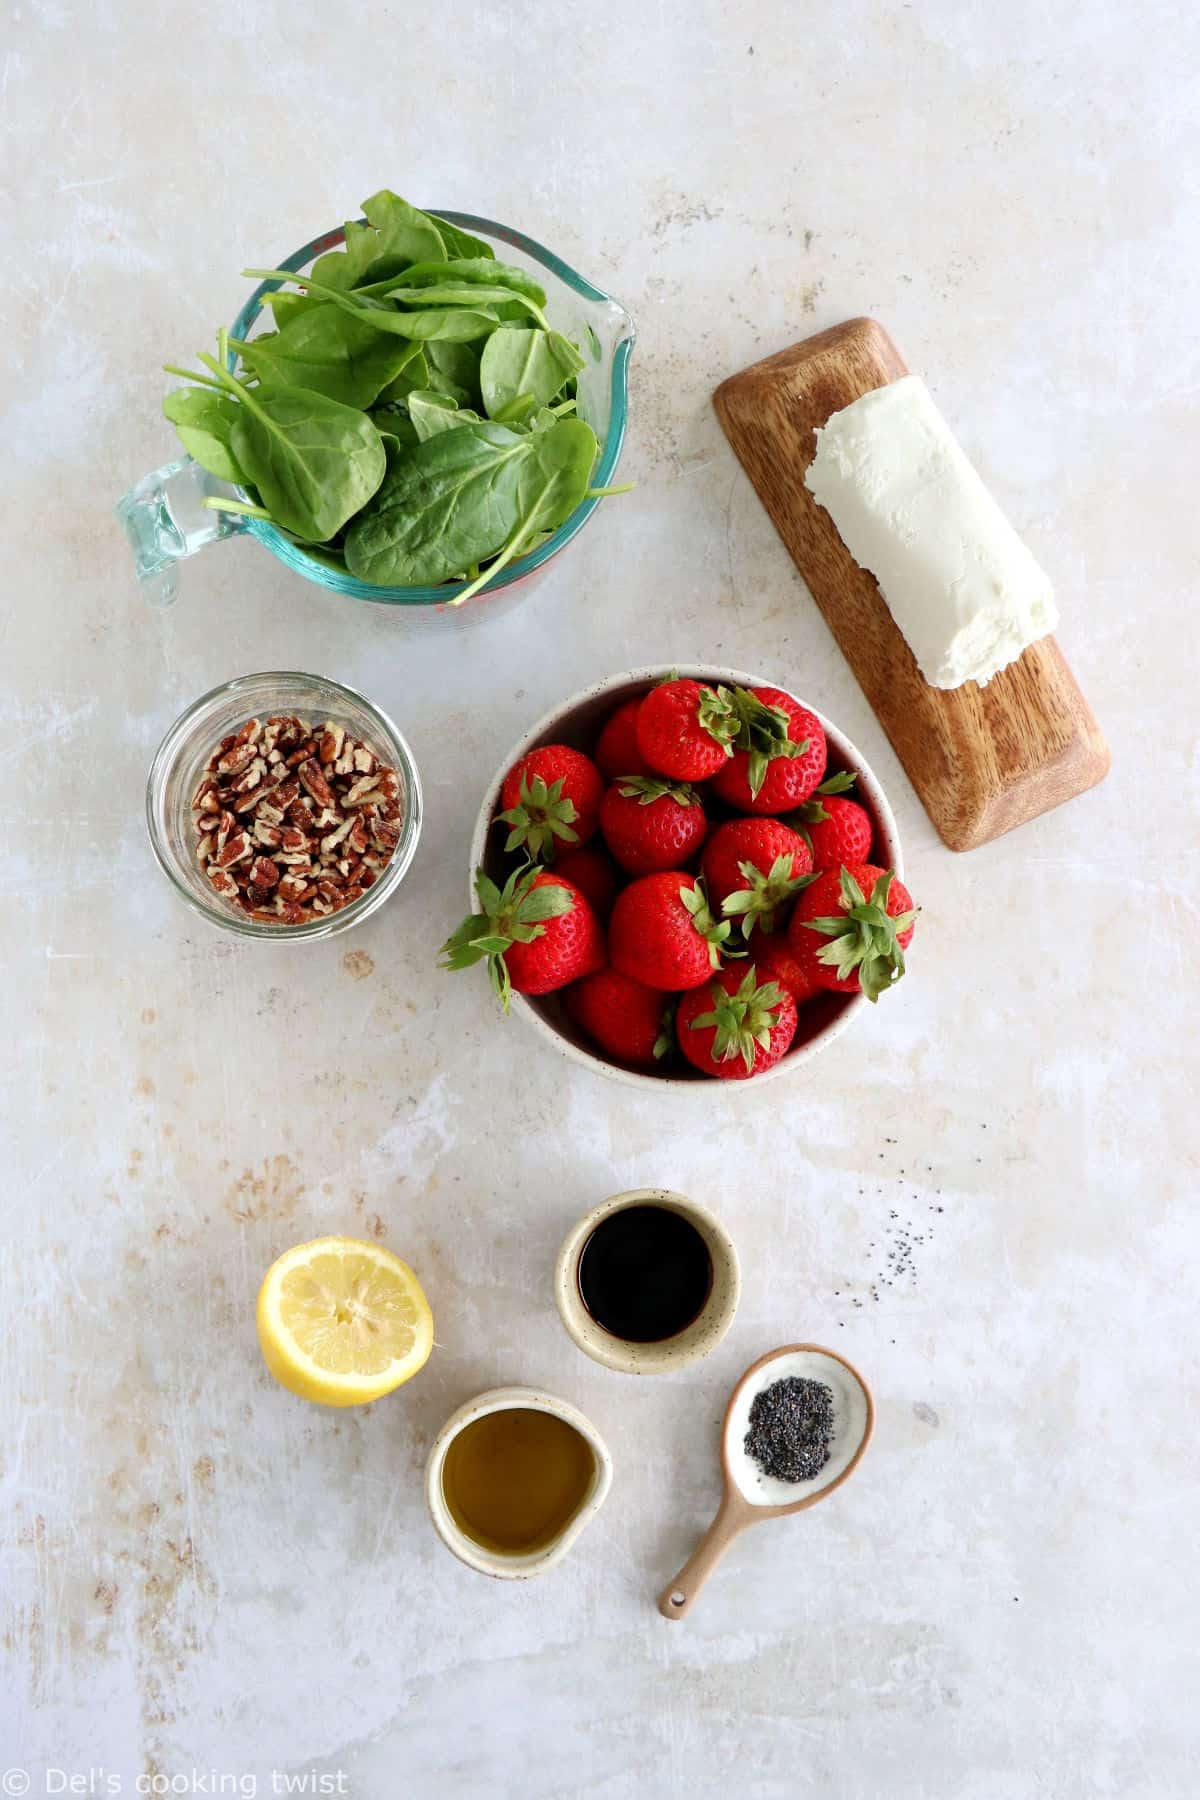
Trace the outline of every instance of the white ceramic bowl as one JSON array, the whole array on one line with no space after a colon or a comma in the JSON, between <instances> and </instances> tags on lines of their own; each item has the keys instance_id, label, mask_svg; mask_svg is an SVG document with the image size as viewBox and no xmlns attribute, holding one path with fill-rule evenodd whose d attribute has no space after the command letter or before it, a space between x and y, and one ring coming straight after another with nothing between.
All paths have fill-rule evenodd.
<instances>
[{"instance_id":1,"label":"white ceramic bowl","mask_svg":"<svg viewBox=\"0 0 1200 1800\"><path fill-rule=\"evenodd\" d=\"M564 1327L578 1348L596 1361L613 1370L636 1375L664 1374L687 1367L707 1356L722 1341L733 1323L741 1292L740 1266L734 1243L719 1221L708 1209L682 1195L665 1189L642 1188L615 1195L591 1210L571 1228L561 1248L555 1270L555 1299ZM679 1214L693 1225L707 1246L712 1268L711 1289L699 1314L687 1327L669 1338L648 1342L632 1342L613 1335L594 1320L583 1304L578 1273L583 1253L596 1227L619 1210L655 1205Z\"/></svg>"},{"instance_id":2,"label":"white ceramic bowl","mask_svg":"<svg viewBox=\"0 0 1200 1800\"><path fill-rule=\"evenodd\" d=\"M792 692L779 677L705 665L631 669L585 689L545 715L509 751L485 792L472 837L468 880L470 908L476 907L475 872L479 866L500 883L504 878L503 833L493 829L505 775L530 750L549 743L565 743L590 752L606 718L624 701L644 694L671 674L709 682L749 687L772 686ZM609 1061L571 1020L558 993L535 999L513 994L512 1011L573 1062L643 1090L694 1089L698 1082L711 1090L715 1082L679 1058L668 1071L642 1072ZM827 737L830 770L853 769L859 776L853 796L871 816L874 828L873 860L903 879L903 864L896 822L881 786L858 748L800 694L793 696L818 717ZM725 1092L753 1089L801 1068L837 1037L870 1003L861 995L825 994L807 1002L801 1009L797 1033L786 1056L752 1081L727 1081L719 1084Z\"/></svg>"},{"instance_id":3,"label":"white ceramic bowl","mask_svg":"<svg viewBox=\"0 0 1200 1800\"><path fill-rule=\"evenodd\" d=\"M426 1466L425 1485L426 1502L432 1523L443 1543L459 1560L479 1572L501 1579L528 1579L545 1572L565 1555L606 1498L612 1480L612 1460L607 1446L592 1423L573 1405L541 1390L516 1386L485 1391L458 1409L445 1423L433 1444ZM593 1456L593 1479L579 1507L552 1541L536 1551L524 1554L502 1554L483 1546L461 1529L451 1513L443 1491L442 1472L448 1450L462 1429L488 1414L513 1409L544 1411L572 1426L586 1442Z\"/></svg>"}]
</instances>

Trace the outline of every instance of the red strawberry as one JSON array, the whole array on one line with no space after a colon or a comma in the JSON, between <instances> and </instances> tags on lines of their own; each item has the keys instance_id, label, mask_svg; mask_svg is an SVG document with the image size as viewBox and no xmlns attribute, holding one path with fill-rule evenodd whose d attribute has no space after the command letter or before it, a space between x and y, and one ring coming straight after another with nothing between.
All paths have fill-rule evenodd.
<instances>
[{"instance_id":1,"label":"red strawberry","mask_svg":"<svg viewBox=\"0 0 1200 1800\"><path fill-rule=\"evenodd\" d=\"M671 679L654 688L641 702L636 725L638 747L649 768L676 781L701 781L711 776L727 762L739 723L728 689L714 688L689 679Z\"/></svg>"},{"instance_id":2,"label":"red strawberry","mask_svg":"<svg viewBox=\"0 0 1200 1800\"><path fill-rule=\"evenodd\" d=\"M606 781L611 782L623 775L646 774L651 772L638 747L636 724L642 702L639 697L625 702L610 716L603 728L595 746L594 759Z\"/></svg>"},{"instance_id":3,"label":"red strawberry","mask_svg":"<svg viewBox=\"0 0 1200 1800\"><path fill-rule=\"evenodd\" d=\"M790 993L773 981L760 982L758 970L753 965L745 970L724 967L713 976L711 983L685 994L679 1003L676 1022L677 1039L686 1058L705 1073L729 1079L747 1079L775 1065L789 1048L797 1026L797 1008Z\"/></svg>"},{"instance_id":4,"label":"red strawberry","mask_svg":"<svg viewBox=\"0 0 1200 1800\"><path fill-rule=\"evenodd\" d=\"M916 913L908 890L889 872L864 862L837 869L824 870L800 897L788 926L789 943L799 962L820 987L843 993L863 992L873 1002L902 976L905 969L903 952L912 938Z\"/></svg>"},{"instance_id":5,"label":"red strawberry","mask_svg":"<svg viewBox=\"0 0 1200 1800\"><path fill-rule=\"evenodd\" d=\"M813 866L819 869L869 861L873 834L872 820L862 806L841 797L853 787L857 778L853 772L839 771L828 777L818 786L811 797L786 819L807 841L813 853Z\"/></svg>"},{"instance_id":6,"label":"red strawberry","mask_svg":"<svg viewBox=\"0 0 1200 1800\"><path fill-rule=\"evenodd\" d=\"M730 917L740 916L742 935L749 938L757 922L763 933L775 931L778 910L794 897L812 871L812 856L803 838L780 820L750 817L728 821L715 829L704 847L703 872L712 906Z\"/></svg>"},{"instance_id":7,"label":"red strawberry","mask_svg":"<svg viewBox=\"0 0 1200 1800\"><path fill-rule=\"evenodd\" d=\"M646 986L665 991L677 991L699 986L720 963L720 950L731 930L728 920L718 924L709 910L703 884L696 876L682 872L660 872L636 879L619 894L610 923L611 966Z\"/></svg>"},{"instance_id":8,"label":"red strawberry","mask_svg":"<svg viewBox=\"0 0 1200 1800\"><path fill-rule=\"evenodd\" d=\"M791 995L798 1007L822 991L812 976L812 961L802 964L792 949L787 932L781 930L766 936L760 934L755 938L753 952L755 964L761 981L774 981Z\"/></svg>"},{"instance_id":9,"label":"red strawberry","mask_svg":"<svg viewBox=\"0 0 1200 1800\"><path fill-rule=\"evenodd\" d=\"M654 777L631 776L606 789L600 808L600 828L611 854L626 872L635 875L683 867L704 841L708 823L697 792L691 786Z\"/></svg>"},{"instance_id":10,"label":"red strawberry","mask_svg":"<svg viewBox=\"0 0 1200 1800\"><path fill-rule=\"evenodd\" d=\"M491 985L507 1011L512 991L535 995L551 992L600 969L605 963L604 932L583 894L560 875L526 867L510 875L502 891L479 869L475 884L482 911L468 916L442 947L443 967L457 971L486 958Z\"/></svg>"},{"instance_id":11,"label":"red strawberry","mask_svg":"<svg viewBox=\"0 0 1200 1800\"><path fill-rule=\"evenodd\" d=\"M742 812L765 814L782 813L806 801L821 780L827 759L824 731L814 714L781 689L761 687L736 692L745 716L732 759L715 775L714 789L726 803Z\"/></svg>"},{"instance_id":12,"label":"red strawberry","mask_svg":"<svg viewBox=\"0 0 1200 1800\"><path fill-rule=\"evenodd\" d=\"M510 827L505 849L511 851L522 847L533 860L552 860L558 843L581 845L596 833L603 782L592 760L581 752L565 745L547 745L529 752L507 775L502 786L500 819Z\"/></svg>"},{"instance_id":13,"label":"red strawberry","mask_svg":"<svg viewBox=\"0 0 1200 1800\"><path fill-rule=\"evenodd\" d=\"M809 805L818 804L825 817L815 819L806 827L812 850L814 866L820 870L866 862L870 856L873 834L871 819L862 806L851 800L831 796L819 802L809 801Z\"/></svg>"},{"instance_id":14,"label":"red strawberry","mask_svg":"<svg viewBox=\"0 0 1200 1800\"><path fill-rule=\"evenodd\" d=\"M555 859L554 872L574 884L583 894L599 917L606 920L611 912L620 883L618 873L611 860L604 850L591 845L585 847L567 850Z\"/></svg>"},{"instance_id":15,"label":"red strawberry","mask_svg":"<svg viewBox=\"0 0 1200 1800\"><path fill-rule=\"evenodd\" d=\"M564 997L568 1014L601 1048L620 1061L649 1068L669 1053L674 1041L669 995L648 988L612 968L604 968L571 986Z\"/></svg>"}]
</instances>

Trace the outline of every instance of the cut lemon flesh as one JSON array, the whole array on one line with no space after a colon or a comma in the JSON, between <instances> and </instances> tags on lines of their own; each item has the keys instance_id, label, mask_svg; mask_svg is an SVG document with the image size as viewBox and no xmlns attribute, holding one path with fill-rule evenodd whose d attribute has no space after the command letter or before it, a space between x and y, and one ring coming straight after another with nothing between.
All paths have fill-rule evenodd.
<instances>
[{"instance_id":1,"label":"cut lemon flesh","mask_svg":"<svg viewBox=\"0 0 1200 1800\"><path fill-rule=\"evenodd\" d=\"M330 1406L353 1406L375 1400L411 1378L427 1361L433 1342L433 1317L417 1277L408 1265L377 1244L327 1236L286 1251L269 1269L258 1294L256 1319L260 1344L267 1367L281 1385L307 1399Z\"/></svg>"}]
</instances>

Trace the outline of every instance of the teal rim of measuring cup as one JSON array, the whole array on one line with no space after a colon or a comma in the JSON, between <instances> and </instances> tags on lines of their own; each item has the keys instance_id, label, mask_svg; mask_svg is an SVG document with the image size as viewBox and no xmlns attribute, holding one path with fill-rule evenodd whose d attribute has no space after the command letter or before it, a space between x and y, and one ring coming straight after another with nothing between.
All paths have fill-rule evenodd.
<instances>
[{"instance_id":1,"label":"teal rim of measuring cup","mask_svg":"<svg viewBox=\"0 0 1200 1800\"><path fill-rule=\"evenodd\" d=\"M600 488L610 484L618 463L626 431L628 391L628 360L636 340L633 322L622 303L584 278L549 250L521 232L482 217L445 209L429 209L432 216L516 248L552 273L586 301L617 307L629 322L628 333L613 350L610 392L610 419L592 485ZM392 588L375 586L322 562L267 521L249 518L245 528L287 567L330 590L381 605L420 607L450 604L469 585L466 581L435 586ZM532 574L567 546L601 503L600 498L585 499L546 542L515 562L477 593L478 602ZM318 257L344 244L344 228L337 227L279 261L278 267L299 272ZM235 319L229 335L244 340L261 312L265 296L285 285L276 279L259 283ZM229 367L234 369L237 354L230 352Z\"/></svg>"}]
</instances>

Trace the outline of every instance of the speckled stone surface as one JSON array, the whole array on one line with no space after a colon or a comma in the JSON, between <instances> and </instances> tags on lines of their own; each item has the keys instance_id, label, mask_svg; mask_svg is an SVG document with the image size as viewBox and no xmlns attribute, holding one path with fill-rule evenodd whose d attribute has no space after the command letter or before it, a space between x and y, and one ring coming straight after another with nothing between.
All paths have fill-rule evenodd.
<instances>
[{"instance_id":1,"label":"speckled stone surface","mask_svg":"<svg viewBox=\"0 0 1200 1800\"><path fill-rule=\"evenodd\" d=\"M0 1097L6 1176L0 1255L0 1770L104 1772L130 1792L199 1771L265 1794L313 1770L357 1800L755 1795L767 1800L1181 1800L1196 1790L1196 1262L1197 328L1200 22L1184 1L816 6L629 4L565 14L524 2L441 11L262 0L216 12L21 0L0 47L5 153L3 631L5 1014ZM470 634L407 636L392 617L303 586L244 541L188 564L178 607L155 616L135 594L112 500L171 453L159 364L191 357L242 296L237 270L285 251L381 186L520 223L622 299L639 321L625 497L606 506L526 606ZM921 917L905 984L789 1087L654 1102L578 1069L497 1018L482 982L435 972L435 949L462 911L465 850L483 786L506 746L556 699L616 669L680 657L775 669L863 747L895 806ZM884 321L1060 590L1063 646L1114 747L1114 773L1093 795L961 859L942 849L710 413L717 380L810 331L866 311ZM151 862L140 817L145 769L163 729L194 696L237 672L283 665L323 670L375 695L408 734L426 780L427 828L403 893L347 940L289 949L227 943L180 907ZM570 1345L552 1302L553 1257L571 1220L608 1193L662 1183L714 1207L737 1239L745 1283L736 1327L705 1363L659 1382L613 1376ZM542 1581L490 1583L449 1557L426 1521L420 1471L442 1420L485 1386L538 1385L580 1404L613 1449L613 1492L571 1555ZM732 1379L765 1349L799 1339L833 1344L864 1370L879 1408L875 1439L853 1481L822 1505L738 1542L685 1625L660 1620L653 1601L717 1505L717 1426ZM327 1230L377 1235L422 1273L439 1344L419 1381L361 1415L315 1413L274 1387L258 1362L251 1302L274 1254Z\"/></svg>"}]
</instances>

